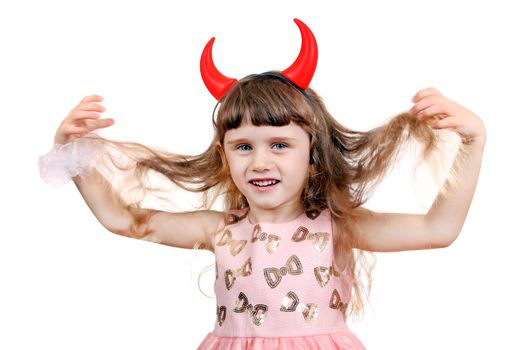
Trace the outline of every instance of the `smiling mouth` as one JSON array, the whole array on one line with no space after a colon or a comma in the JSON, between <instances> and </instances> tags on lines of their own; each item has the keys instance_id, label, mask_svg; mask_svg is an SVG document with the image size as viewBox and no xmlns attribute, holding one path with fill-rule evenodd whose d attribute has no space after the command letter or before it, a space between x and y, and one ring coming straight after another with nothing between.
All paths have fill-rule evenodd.
<instances>
[{"instance_id":1,"label":"smiling mouth","mask_svg":"<svg viewBox=\"0 0 525 350\"><path fill-rule=\"evenodd\" d=\"M280 182L279 180L251 180L253 181L248 181L253 185L254 185L258 187L267 187L272 186Z\"/></svg>"}]
</instances>

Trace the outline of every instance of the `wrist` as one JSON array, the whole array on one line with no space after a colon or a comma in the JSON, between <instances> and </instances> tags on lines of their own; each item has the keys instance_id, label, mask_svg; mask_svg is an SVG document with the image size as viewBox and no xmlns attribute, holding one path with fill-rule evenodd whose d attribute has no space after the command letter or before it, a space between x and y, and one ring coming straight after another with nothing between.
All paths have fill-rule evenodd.
<instances>
[{"instance_id":1,"label":"wrist","mask_svg":"<svg viewBox=\"0 0 525 350\"><path fill-rule=\"evenodd\" d=\"M95 166L102 154L101 146L98 142L83 138L78 138L66 144L55 143L52 148L47 154L43 155L38 158L38 165L41 179L48 184L57 186L65 184L75 177L82 176L91 168Z\"/></svg>"}]
</instances>

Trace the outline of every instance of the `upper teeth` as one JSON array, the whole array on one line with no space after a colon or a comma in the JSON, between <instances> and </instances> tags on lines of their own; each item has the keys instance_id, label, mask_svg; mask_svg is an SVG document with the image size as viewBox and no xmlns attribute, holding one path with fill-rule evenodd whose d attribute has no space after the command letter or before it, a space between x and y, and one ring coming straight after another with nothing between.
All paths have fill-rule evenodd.
<instances>
[{"instance_id":1,"label":"upper teeth","mask_svg":"<svg viewBox=\"0 0 525 350\"><path fill-rule=\"evenodd\" d=\"M251 182L258 186L265 186L272 185L278 182L276 181L278 180L267 180L263 181L253 181Z\"/></svg>"}]
</instances>

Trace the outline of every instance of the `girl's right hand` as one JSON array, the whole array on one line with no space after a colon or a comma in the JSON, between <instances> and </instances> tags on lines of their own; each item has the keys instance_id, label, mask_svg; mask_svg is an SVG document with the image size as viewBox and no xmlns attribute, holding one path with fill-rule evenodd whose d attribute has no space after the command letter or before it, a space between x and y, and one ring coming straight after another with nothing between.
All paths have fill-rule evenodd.
<instances>
[{"instance_id":1,"label":"girl's right hand","mask_svg":"<svg viewBox=\"0 0 525 350\"><path fill-rule=\"evenodd\" d=\"M56 144L67 144L97 129L107 127L113 125L114 121L112 118L100 119L100 113L105 112L105 107L97 103L103 101L104 97L96 95L85 96L81 101L68 115L61 123L56 132L54 142Z\"/></svg>"}]
</instances>

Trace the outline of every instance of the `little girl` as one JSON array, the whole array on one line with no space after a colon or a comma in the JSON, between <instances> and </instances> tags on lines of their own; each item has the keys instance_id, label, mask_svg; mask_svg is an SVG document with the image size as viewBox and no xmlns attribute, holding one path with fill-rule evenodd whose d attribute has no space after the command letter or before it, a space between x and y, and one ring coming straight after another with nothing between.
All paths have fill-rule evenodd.
<instances>
[{"instance_id":1,"label":"little girl","mask_svg":"<svg viewBox=\"0 0 525 350\"><path fill-rule=\"evenodd\" d=\"M56 132L54 150L39 159L41 175L47 182L64 183L71 177L88 205L102 225L113 233L182 248L208 249L216 255L215 291L217 298L215 329L201 342L199 349L365 349L347 326L347 316L357 316L363 309L363 295L370 292L371 253L447 247L457 238L465 220L477 182L486 136L484 124L475 114L444 96L434 88L422 89L413 98L414 106L382 126L366 132L354 131L343 126L329 114L320 97L309 87L317 62L317 46L313 34L301 21L295 20L301 32L303 43L298 59L287 70L251 75L239 80L223 76L214 65L211 54L213 38L205 48L201 60L201 73L206 86L218 102L214 115L215 135L206 152L195 156L173 154L134 143L107 140L95 134L95 130L113 125L113 119L100 119L102 96L86 96L63 121ZM462 142L449 176L428 213L424 215L373 212L363 207L376 186L393 165L402 146L413 139L422 145L422 160L427 160L438 149L439 129L449 129L460 135ZM110 165L122 170L132 170L136 180L132 185L147 194L155 191L146 182L149 170L162 174L180 188L203 194L203 210L188 212L169 212L143 207L140 200L126 198L125 186L119 189L108 174ZM219 211L209 209L218 197L223 200L224 209ZM112 151L116 150L128 157L125 165Z\"/></svg>"}]
</instances>

